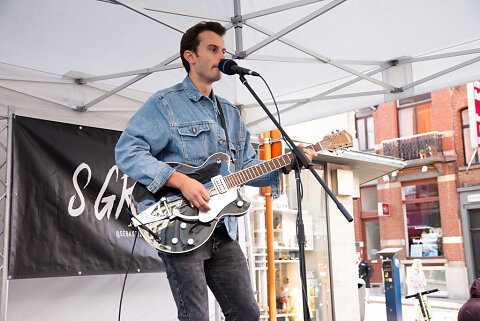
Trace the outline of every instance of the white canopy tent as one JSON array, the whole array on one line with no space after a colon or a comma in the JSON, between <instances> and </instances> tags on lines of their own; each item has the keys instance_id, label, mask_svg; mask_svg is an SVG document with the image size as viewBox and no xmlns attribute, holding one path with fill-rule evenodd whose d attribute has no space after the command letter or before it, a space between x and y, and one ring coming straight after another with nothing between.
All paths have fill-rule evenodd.
<instances>
[{"instance_id":1,"label":"white canopy tent","mask_svg":"<svg viewBox=\"0 0 480 321\"><path fill-rule=\"evenodd\" d=\"M441 1L343 0L255 1L251 0L107 1L87 0L83 1L67 0L24 1L4 0L0 2L0 110L7 108L17 114L78 124L121 130L127 120L153 92L181 81L185 75L178 53L179 41L184 31L200 20L217 20L227 27L226 42L228 53L242 65L260 73L269 84L279 104L284 126L341 113L480 79L480 2L476 0ZM235 77L225 77L214 86L215 92L238 105L252 133L259 133L273 127L250 95ZM17 307L9 307L12 320L26 319L21 300L31 287L27 281L15 280L16 284L10 294L11 301L17 300ZM95 277L97 284L110 284L108 306L113 306L120 283L120 275L107 278ZM258 78L250 77L249 82L273 111L268 91ZM57 278L54 293L78 286L78 281ZM39 299L43 289L30 294L41 305L46 302ZM89 311L96 303L90 302L74 311ZM153 306L145 311L145 315L153 315L158 311ZM164 319L174 320L174 311L169 310ZM73 298L59 303L78 305ZM60 314L56 316L48 315L48 319L55 320L65 316ZM112 317L114 306L103 314ZM50 280L36 280L52 287ZM159 298L154 288L151 301ZM86 319L77 312L79 320ZM94 311L102 311L100 304ZM45 301L53 297L45 295Z\"/></svg>"},{"instance_id":2,"label":"white canopy tent","mask_svg":"<svg viewBox=\"0 0 480 321\"><path fill-rule=\"evenodd\" d=\"M283 124L293 124L472 81L480 79L480 2L474 0L448 1L407 1L353 0L316 1L312 0L288 1L213 0L209 1L70 1L50 0L41 2L4 0L0 4L0 39L2 46L0 53L0 87L53 101L57 105L84 110L132 114L138 107L141 99L123 106L106 103L103 99L126 87L149 93L181 81L185 74L181 65L178 52L179 39L186 29L200 20L217 20L229 28L226 37L227 50L234 58L250 60L239 64L261 73L273 90L281 110ZM214 89L239 106L251 131L256 133L273 127L250 95L235 77L225 77ZM57 94L40 91L34 85L27 89L19 83L26 82L43 85L56 77L72 85L62 87L63 93ZM117 86L111 92L74 96L75 87L97 87L99 83ZM50 73L50 80L29 78L27 70L12 72L12 65ZM251 83L268 104L269 95L264 85L252 78Z\"/></svg>"}]
</instances>

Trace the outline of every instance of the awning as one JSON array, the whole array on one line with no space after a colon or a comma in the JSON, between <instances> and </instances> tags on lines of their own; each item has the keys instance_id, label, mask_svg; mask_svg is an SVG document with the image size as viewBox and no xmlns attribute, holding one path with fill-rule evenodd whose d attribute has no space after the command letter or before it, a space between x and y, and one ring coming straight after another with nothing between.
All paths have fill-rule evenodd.
<instances>
[{"instance_id":1,"label":"awning","mask_svg":"<svg viewBox=\"0 0 480 321\"><path fill-rule=\"evenodd\" d=\"M359 183L362 184L370 181L403 168L406 166L407 162L397 158L381 155L357 151L347 151L337 154L325 151L321 151L315 159L317 161L337 164L348 165L354 173L359 175Z\"/></svg>"}]
</instances>

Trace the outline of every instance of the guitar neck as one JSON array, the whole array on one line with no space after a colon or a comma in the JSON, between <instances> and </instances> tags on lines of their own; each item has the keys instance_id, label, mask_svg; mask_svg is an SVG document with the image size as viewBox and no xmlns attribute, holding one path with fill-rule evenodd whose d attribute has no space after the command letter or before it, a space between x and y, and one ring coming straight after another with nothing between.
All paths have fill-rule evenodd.
<instances>
[{"instance_id":1,"label":"guitar neck","mask_svg":"<svg viewBox=\"0 0 480 321\"><path fill-rule=\"evenodd\" d=\"M293 153L289 153L284 155L283 155L261 163L242 170L231 174L224 177L225 180L229 188L243 185L250 181L255 179L261 176L279 169L290 164L294 157L295 157ZM324 149L322 145L323 141L313 145L307 146L306 149L312 149L317 152Z\"/></svg>"}]
</instances>

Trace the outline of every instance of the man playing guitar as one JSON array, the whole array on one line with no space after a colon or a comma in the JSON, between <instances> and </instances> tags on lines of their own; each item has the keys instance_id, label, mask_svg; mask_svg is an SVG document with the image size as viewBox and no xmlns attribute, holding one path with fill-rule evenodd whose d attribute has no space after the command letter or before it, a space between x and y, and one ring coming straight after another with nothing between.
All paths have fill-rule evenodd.
<instances>
[{"instance_id":1,"label":"man playing guitar","mask_svg":"<svg viewBox=\"0 0 480 321\"><path fill-rule=\"evenodd\" d=\"M188 74L182 83L155 93L136 113L129 121L115 148L117 166L131 178L144 185L153 194L163 188L173 188L179 190L192 206L202 212L209 212L210 193L202 183L176 170L166 162L176 162L191 166L200 166L212 155L220 152L228 155L235 161L228 164L233 173L260 163L250 142L250 134L241 118L239 110L229 102L213 93L212 83L221 79L221 73L218 67L219 60L225 59L224 27L215 22L202 22L188 29L180 42L180 53L183 64ZM217 224L211 237L197 249L184 253L159 253L165 265L172 293L177 306L179 320L209 321L207 287L211 289L221 307L226 320L259 320L259 310L252 290L245 258L237 241L237 219L233 216L224 216ZM272 186L273 195L278 197L280 170L275 170L250 182L254 186ZM317 154L314 150L305 149L306 156L311 159ZM221 121L224 116L227 136Z\"/></svg>"}]
</instances>

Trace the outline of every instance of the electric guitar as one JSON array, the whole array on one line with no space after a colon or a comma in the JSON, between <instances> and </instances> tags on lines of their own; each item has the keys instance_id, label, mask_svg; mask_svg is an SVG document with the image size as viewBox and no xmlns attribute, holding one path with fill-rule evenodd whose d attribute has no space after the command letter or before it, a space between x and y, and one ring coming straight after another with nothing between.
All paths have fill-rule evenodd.
<instances>
[{"instance_id":1,"label":"electric guitar","mask_svg":"<svg viewBox=\"0 0 480 321\"><path fill-rule=\"evenodd\" d=\"M250 207L250 201L240 190L241 186L254 179L290 164L294 157L292 153L286 154L250 167L234 173L229 172L230 157L223 153L216 153L208 158L200 167L194 167L179 163L167 163L174 169L202 183L209 192L211 197L209 204L211 210L207 212L200 211L192 205L183 196L179 190L165 186L155 193L148 191L145 186L137 182L134 187L130 202L130 210L132 214L132 222L134 226L138 227L145 240L159 251L167 253L183 253L193 251L205 243L210 237L220 219L226 215L241 216L247 213ZM305 148L312 148L316 151L325 150L335 151L353 146L352 136L344 130L324 137L323 141Z\"/></svg>"}]
</instances>

